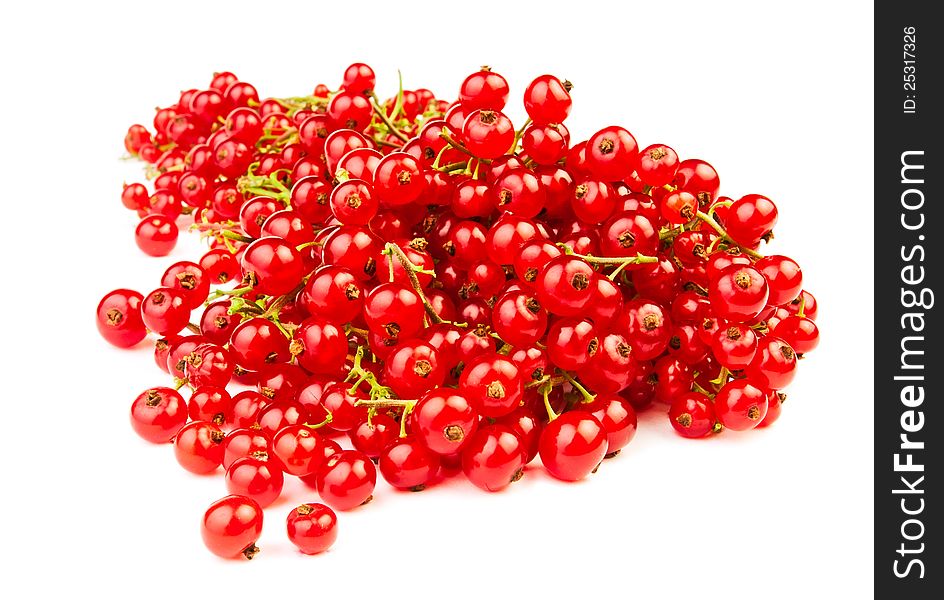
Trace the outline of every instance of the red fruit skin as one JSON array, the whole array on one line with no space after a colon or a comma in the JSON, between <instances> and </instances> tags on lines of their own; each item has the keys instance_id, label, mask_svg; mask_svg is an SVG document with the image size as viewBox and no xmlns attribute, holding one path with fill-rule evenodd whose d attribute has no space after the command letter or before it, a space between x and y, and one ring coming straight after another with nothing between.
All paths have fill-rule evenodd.
<instances>
[{"instance_id":1,"label":"red fruit skin","mask_svg":"<svg viewBox=\"0 0 944 600\"><path fill-rule=\"evenodd\" d=\"M181 427L186 423L188 410L186 402L178 392L170 388L162 387L157 387L145 391L134 400L131 407L131 425L135 432L144 439L153 443L164 443L169 442Z\"/></svg>"},{"instance_id":2,"label":"red fruit skin","mask_svg":"<svg viewBox=\"0 0 944 600\"><path fill-rule=\"evenodd\" d=\"M470 400L464 392L450 388L438 388L429 391L415 406L410 416L410 430L418 436L428 448L441 455L456 455L465 445L477 429L479 417Z\"/></svg>"},{"instance_id":3,"label":"red fruit skin","mask_svg":"<svg viewBox=\"0 0 944 600\"><path fill-rule=\"evenodd\" d=\"M351 510L369 501L376 483L376 468L367 456L357 451L344 450L331 456L316 475L316 486L322 499L334 509L344 511Z\"/></svg>"},{"instance_id":4,"label":"red fruit skin","mask_svg":"<svg viewBox=\"0 0 944 600\"><path fill-rule=\"evenodd\" d=\"M135 291L126 289L119 289L106 294L99 303L96 313L96 325L103 338L113 345L122 348L128 348L134 346L146 337L147 332L142 320L140 307L143 300L143 295Z\"/></svg>"},{"instance_id":5,"label":"red fruit skin","mask_svg":"<svg viewBox=\"0 0 944 600\"><path fill-rule=\"evenodd\" d=\"M701 438L710 434L713 430L717 419L712 402L707 396L698 392L687 392L676 397L671 403L668 415L672 426L679 435L689 438Z\"/></svg>"},{"instance_id":6,"label":"red fruit skin","mask_svg":"<svg viewBox=\"0 0 944 600\"><path fill-rule=\"evenodd\" d=\"M561 415L549 423L542 432L539 447L539 453L546 470L554 477L566 481L577 481L589 475L601 462L607 451L607 436L604 427L595 417L581 410L572 410Z\"/></svg>"},{"instance_id":7,"label":"red fruit skin","mask_svg":"<svg viewBox=\"0 0 944 600\"><path fill-rule=\"evenodd\" d=\"M755 428L765 417L769 406L768 393L747 379L740 379L729 382L719 391L714 400L714 408L718 419L725 428L737 431L742 431Z\"/></svg>"},{"instance_id":8,"label":"red fruit skin","mask_svg":"<svg viewBox=\"0 0 944 600\"><path fill-rule=\"evenodd\" d=\"M241 556L251 559L255 543L261 534L263 522L263 510L255 500L243 496L231 495L214 502L207 510L202 521L201 534L205 545L213 553L223 558L237 558Z\"/></svg>"},{"instance_id":9,"label":"red fruit skin","mask_svg":"<svg viewBox=\"0 0 944 600\"><path fill-rule=\"evenodd\" d=\"M378 465L379 470L384 479L394 487L416 491L424 489L433 479L439 471L441 459L439 455L429 449L413 436L408 436L403 438L399 438L385 448L380 455Z\"/></svg>"},{"instance_id":10,"label":"red fruit skin","mask_svg":"<svg viewBox=\"0 0 944 600\"><path fill-rule=\"evenodd\" d=\"M338 534L336 515L332 509L320 503L300 505L291 511L286 520L287 535L290 541L304 554L317 554L328 550L336 541Z\"/></svg>"},{"instance_id":11,"label":"red fruit skin","mask_svg":"<svg viewBox=\"0 0 944 600\"><path fill-rule=\"evenodd\" d=\"M481 489L492 492L501 490L521 478L527 459L527 451L521 439L508 427L497 424L478 430L463 451L461 460L463 472L472 483Z\"/></svg>"},{"instance_id":12,"label":"red fruit skin","mask_svg":"<svg viewBox=\"0 0 944 600\"><path fill-rule=\"evenodd\" d=\"M636 433L638 425L636 411L629 402L614 394L598 394L593 401L579 405L580 410L588 412L600 422L606 431L607 443L607 455L612 456L630 443Z\"/></svg>"},{"instance_id":13,"label":"red fruit skin","mask_svg":"<svg viewBox=\"0 0 944 600\"><path fill-rule=\"evenodd\" d=\"M284 481L284 475L276 461L270 461L265 453L240 458L235 460L226 471L225 480L228 491L232 494L246 496L253 499L263 508L269 506L278 498L281 493Z\"/></svg>"},{"instance_id":14,"label":"red fruit skin","mask_svg":"<svg viewBox=\"0 0 944 600\"><path fill-rule=\"evenodd\" d=\"M523 393L523 386L518 367L506 357L495 353L486 353L476 358L466 366L461 375L459 389L464 392L477 410L482 416L496 418L510 413L519 403Z\"/></svg>"}]
</instances>

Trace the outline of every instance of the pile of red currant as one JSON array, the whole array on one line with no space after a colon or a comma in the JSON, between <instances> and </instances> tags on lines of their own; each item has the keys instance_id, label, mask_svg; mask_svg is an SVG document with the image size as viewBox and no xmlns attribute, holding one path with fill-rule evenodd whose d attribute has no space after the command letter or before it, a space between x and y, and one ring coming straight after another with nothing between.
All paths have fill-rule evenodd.
<instances>
[{"instance_id":1,"label":"pile of red currant","mask_svg":"<svg viewBox=\"0 0 944 600\"><path fill-rule=\"evenodd\" d=\"M574 144L564 123L571 109L571 83L546 74L529 83L522 99L529 119L517 130L503 111L510 94L506 79L486 67L464 79L454 102L437 99L428 89L403 90L383 101L374 95L375 72L360 63L349 66L337 91L318 84L311 96L260 99L255 88L228 72L215 74L207 89L184 91L177 102L156 112L152 130L133 124L124 139L128 152L146 162L153 191L140 182L124 186L122 202L141 217L135 233L137 246L154 257L170 253L181 225L205 237L211 249L196 261L170 264L157 287L145 295L124 288L106 294L97 308L97 326L107 342L132 347L154 333L154 360L174 384L145 390L131 404L131 426L154 444L172 442L178 463L193 474L224 470L228 496L208 508L202 527L207 547L223 557L254 555L264 508L280 496L285 476L295 476L316 489L323 503L295 507L287 519L288 536L304 553L322 552L336 539L336 510L350 510L371 500L378 472L394 488L417 491L459 473L484 490L497 491L518 480L537 455L550 475L568 482L584 478L633 440L639 412L659 403L679 435L691 438L768 426L777 418L800 357L817 347L816 300L802 288L801 268L788 256L759 254L777 222L778 209L766 196L723 197L715 168L700 159L683 160L664 143L641 148L629 130L608 126Z\"/></svg>"}]
</instances>

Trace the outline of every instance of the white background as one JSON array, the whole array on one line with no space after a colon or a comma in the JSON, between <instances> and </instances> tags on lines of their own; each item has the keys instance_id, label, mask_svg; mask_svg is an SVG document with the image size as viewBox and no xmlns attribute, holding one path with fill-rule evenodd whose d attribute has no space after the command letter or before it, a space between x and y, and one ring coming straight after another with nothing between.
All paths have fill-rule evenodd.
<instances>
[{"instance_id":1,"label":"white background","mask_svg":"<svg viewBox=\"0 0 944 600\"><path fill-rule=\"evenodd\" d=\"M8 597L34 597L88 590L104 597L255 597L269 591L315 597L509 597L521 591L551 597L631 596L641 598L864 597L872 588L872 15L865 3L608 3L608 10L585 3L342 3L206 3L165 1L93 9L85 3L4 10L2 46L2 308L3 440L0 551ZM512 116L520 124L522 91L530 78L548 71L573 80L575 105L569 125L576 140L611 122L626 125L642 144L669 142L682 156L708 159L719 170L724 194L764 193L777 201L782 216L772 251L790 254L802 264L807 285L819 298L822 345L802 365L779 423L767 430L691 442L675 436L660 413L646 413L634 443L587 481L570 485L551 480L537 467L505 493L487 495L460 481L418 494L396 493L380 482L374 504L340 516L340 540L326 556L306 557L296 553L284 536L284 517L296 503L317 498L300 485L287 485L286 497L267 511L261 553L252 563L219 561L202 547L198 525L205 506L225 493L221 477L193 477L177 467L170 449L137 440L126 420L130 402L143 388L167 383L144 345L131 352L115 351L98 338L92 315L101 295L117 286L151 290L170 260L144 257L133 245L134 216L118 202L122 182L140 179L139 165L120 161L124 131L131 122L149 123L154 105L174 102L180 89L206 86L214 70L230 69L268 95L301 95L321 81L335 88L346 65L358 59L374 65L381 95L395 92L397 67L407 87L428 87L442 97L453 98L464 75L487 63L512 82ZM183 239L172 259L196 258L200 248Z\"/></svg>"}]
</instances>

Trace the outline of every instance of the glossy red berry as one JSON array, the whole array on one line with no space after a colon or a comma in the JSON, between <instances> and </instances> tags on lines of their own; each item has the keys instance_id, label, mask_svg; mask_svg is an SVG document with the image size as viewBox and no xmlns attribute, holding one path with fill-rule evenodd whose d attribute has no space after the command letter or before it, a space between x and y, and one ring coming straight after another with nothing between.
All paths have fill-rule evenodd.
<instances>
[{"instance_id":1,"label":"glossy red berry","mask_svg":"<svg viewBox=\"0 0 944 600\"><path fill-rule=\"evenodd\" d=\"M279 237L265 237L254 241L246 249L240 261L243 276L258 293L269 295L285 295L298 285L307 270L302 256L294 247L287 244Z\"/></svg>"},{"instance_id":2,"label":"glossy red berry","mask_svg":"<svg viewBox=\"0 0 944 600\"><path fill-rule=\"evenodd\" d=\"M165 256L171 252L176 244L179 232L178 228L173 218L160 214L152 214L145 217L137 226L135 232L135 242L144 253L153 256Z\"/></svg>"},{"instance_id":3,"label":"glossy red berry","mask_svg":"<svg viewBox=\"0 0 944 600\"><path fill-rule=\"evenodd\" d=\"M607 456L609 457L619 453L622 448L626 447L635 436L638 425L636 411L628 401L614 394L598 394L592 401L579 404L579 410L589 413L600 422L606 432L607 442Z\"/></svg>"},{"instance_id":4,"label":"glossy red berry","mask_svg":"<svg viewBox=\"0 0 944 600\"><path fill-rule=\"evenodd\" d=\"M600 341L596 329L592 323L586 319L568 318L562 318L555 321L549 328L546 342L548 355L553 363L563 370L572 371L579 369L589 362L600 349Z\"/></svg>"},{"instance_id":5,"label":"glossy red berry","mask_svg":"<svg viewBox=\"0 0 944 600\"><path fill-rule=\"evenodd\" d=\"M725 428L737 431L747 430L756 427L764 418L768 409L768 393L748 379L738 379L729 382L723 386L714 399L714 408L718 419Z\"/></svg>"},{"instance_id":6,"label":"glossy red berry","mask_svg":"<svg viewBox=\"0 0 944 600\"><path fill-rule=\"evenodd\" d=\"M767 304L769 293L769 287L766 278L755 268L751 266L731 265L723 270L711 281L708 289L711 305L717 316L728 321L737 322L747 322L758 316Z\"/></svg>"},{"instance_id":7,"label":"glossy red berry","mask_svg":"<svg viewBox=\"0 0 944 600\"><path fill-rule=\"evenodd\" d=\"M566 119L571 109L572 101L569 92L571 86L569 82L562 82L556 77L552 75L541 75L533 80L526 89L524 95L524 108L533 122L539 125L560 124Z\"/></svg>"},{"instance_id":8,"label":"glossy red berry","mask_svg":"<svg viewBox=\"0 0 944 600\"><path fill-rule=\"evenodd\" d=\"M411 436L398 438L384 448L379 456L378 467L383 478L393 487L415 491L419 491L425 488L439 472L441 459L440 455L430 450L419 440Z\"/></svg>"},{"instance_id":9,"label":"glossy red berry","mask_svg":"<svg viewBox=\"0 0 944 600\"><path fill-rule=\"evenodd\" d=\"M797 359L794 349L785 341L771 335L763 338L753 359L745 371L746 375L764 389L773 390L779 390L785 388L795 377L797 365Z\"/></svg>"},{"instance_id":10,"label":"glossy red berry","mask_svg":"<svg viewBox=\"0 0 944 600\"><path fill-rule=\"evenodd\" d=\"M288 539L304 554L316 554L326 551L335 543L338 533L336 515L332 509L320 503L307 503L294 508L289 514L286 521Z\"/></svg>"},{"instance_id":11,"label":"glossy red berry","mask_svg":"<svg viewBox=\"0 0 944 600\"><path fill-rule=\"evenodd\" d=\"M771 331L772 335L784 340L796 353L805 354L815 349L819 342L819 329L811 318L790 315L781 320Z\"/></svg>"},{"instance_id":12,"label":"glossy red berry","mask_svg":"<svg viewBox=\"0 0 944 600\"><path fill-rule=\"evenodd\" d=\"M177 334L189 323L190 313L190 307L181 291L172 288L160 287L148 294L141 303L141 314L144 325L149 329L163 336Z\"/></svg>"},{"instance_id":13,"label":"glossy red berry","mask_svg":"<svg viewBox=\"0 0 944 600\"><path fill-rule=\"evenodd\" d=\"M279 461L284 471L289 474L297 476L304 476L317 472L324 461L324 440L317 432L310 429L304 424L297 424L288 425L277 431L271 442L271 451Z\"/></svg>"},{"instance_id":14,"label":"glossy red berry","mask_svg":"<svg viewBox=\"0 0 944 600\"><path fill-rule=\"evenodd\" d=\"M426 188L426 181L422 174L422 169L418 160L409 154L402 152L393 152L384 157L378 164L374 173L373 186L374 193L384 206L393 207L407 205L417 200Z\"/></svg>"},{"instance_id":15,"label":"glossy red berry","mask_svg":"<svg viewBox=\"0 0 944 600\"><path fill-rule=\"evenodd\" d=\"M583 410L573 410L564 413L553 420L542 430L539 446L539 454L546 470L554 477L566 481L576 481L584 478L596 469L607 452L607 434L601 423L593 416Z\"/></svg>"},{"instance_id":16,"label":"glossy red berry","mask_svg":"<svg viewBox=\"0 0 944 600\"><path fill-rule=\"evenodd\" d=\"M392 339L406 339L412 337L418 333L422 327L425 313L422 302L416 292L411 289L395 283L387 283L376 286L365 298L364 307L364 317L369 329L376 333L384 335Z\"/></svg>"},{"instance_id":17,"label":"glossy red berry","mask_svg":"<svg viewBox=\"0 0 944 600\"><path fill-rule=\"evenodd\" d=\"M587 142L586 151L587 167L594 176L604 181L610 182L623 180L630 176L638 165L638 145L632 134L624 128L617 126L609 126L595 133Z\"/></svg>"},{"instance_id":18,"label":"glossy red berry","mask_svg":"<svg viewBox=\"0 0 944 600\"><path fill-rule=\"evenodd\" d=\"M681 435L688 438L702 438L714 431L717 420L712 402L707 396L698 392L687 392L676 397L672 402L669 409L669 419L674 429Z\"/></svg>"},{"instance_id":19,"label":"glossy red berry","mask_svg":"<svg viewBox=\"0 0 944 600\"><path fill-rule=\"evenodd\" d=\"M438 353L428 344L415 339L403 341L395 345L385 360L384 381L400 398L417 398L428 390L442 385L446 376L446 367L439 362Z\"/></svg>"},{"instance_id":20,"label":"glossy red berry","mask_svg":"<svg viewBox=\"0 0 944 600\"><path fill-rule=\"evenodd\" d=\"M472 405L481 416L497 418L509 413L518 405L523 394L523 382L517 365L504 356L494 353L486 353L476 358L466 365L459 382L459 388L469 399Z\"/></svg>"},{"instance_id":21,"label":"glossy red berry","mask_svg":"<svg viewBox=\"0 0 944 600\"><path fill-rule=\"evenodd\" d=\"M462 127L462 137L468 149L474 156L484 159L495 159L509 151L514 140L515 136L514 126L506 115L496 110L475 110L468 115Z\"/></svg>"},{"instance_id":22,"label":"glossy red berry","mask_svg":"<svg viewBox=\"0 0 944 600\"><path fill-rule=\"evenodd\" d=\"M255 500L244 496L231 495L214 502L206 511L202 521L201 533L205 545L213 553L223 558L236 558L242 556L250 560L259 550L255 544L261 534L263 523L263 510Z\"/></svg>"},{"instance_id":23,"label":"glossy red berry","mask_svg":"<svg viewBox=\"0 0 944 600\"><path fill-rule=\"evenodd\" d=\"M468 76L460 86L459 99L466 114L478 109L496 110L502 110L507 102L509 91L508 83L503 76L490 70L486 67L479 71Z\"/></svg>"},{"instance_id":24,"label":"glossy red berry","mask_svg":"<svg viewBox=\"0 0 944 600\"><path fill-rule=\"evenodd\" d=\"M410 416L410 429L431 450L441 455L454 455L462 449L477 428L479 416L464 391L447 388L437 388L426 393L415 406Z\"/></svg>"},{"instance_id":25,"label":"glossy red berry","mask_svg":"<svg viewBox=\"0 0 944 600\"><path fill-rule=\"evenodd\" d=\"M179 393L171 388L161 387L155 387L142 392L132 403L130 413L132 427L139 436L152 443L164 443L170 441L187 420L187 404Z\"/></svg>"},{"instance_id":26,"label":"glossy red berry","mask_svg":"<svg viewBox=\"0 0 944 600\"><path fill-rule=\"evenodd\" d=\"M255 452L249 456L236 459L226 471L225 478L227 489L231 494L245 496L253 499L263 508L273 503L281 494L284 481L284 475L279 465L274 460L270 460L268 453L264 452Z\"/></svg>"},{"instance_id":27,"label":"glossy red berry","mask_svg":"<svg viewBox=\"0 0 944 600\"><path fill-rule=\"evenodd\" d=\"M324 465L318 472L316 481L319 494L327 504L337 510L347 511L366 503L371 499L376 481L376 469L368 457L360 452L352 450L343 450L327 459Z\"/></svg>"},{"instance_id":28,"label":"glossy red berry","mask_svg":"<svg viewBox=\"0 0 944 600\"><path fill-rule=\"evenodd\" d=\"M224 451L223 441L225 437L222 431L216 424L206 421L192 421L181 428L174 438L174 446L175 456L179 464L187 471L197 474L208 474L218 469L222 463Z\"/></svg>"},{"instance_id":29,"label":"glossy red berry","mask_svg":"<svg viewBox=\"0 0 944 600\"><path fill-rule=\"evenodd\" d=\"M527 458L527 453L521 439L509 427L502 425L492 425L478 430L463 450L461 458L462 468L467 478L476 486L487 491L498 491L521 478Z\"/></svg>"},{"instance_id":30,"label":"glossy red berry","mask_svg":"<svg viewBox=\"0 0 944 600\"><path fill-rule=\"evenodd\" d=\"M764 276L768 282L769 292L768 305L781 305L791 301L799 295L802 290L802 273L798 264L788 257L777 255L772 255L759 259L754 265Z\"/></svg>"},{"instance_id":31,"label":"glossy red berry","mask_svg":"<svg viewBox=\"0 0 944 600\"><path fill-rule=\"evenodd\" d=\"M313 373L321 373L330 374L339 372L344 365L348 355L348 343L343 329L334 323L317 316L313 316L304 320L298 327L289 346L290 351L297 361L299 365Z\"/></svg>"},{"instance_id":32,"label":"glossy red berry","mask_svg":"<svg viewBox=\"0 0 944 600\"><path fill-rule=\"evenodd\" d=\"M521 291L515 291L504 295L495 303L492 313L492 322L494 330L502 340L517 347L530 346L543 337L547 329L548 315L534 295Z\"/></svg>"},{"instance_id":33,"label":"glossy red berry","mask_svg":"<svg viewBox=\"0 0 944 600\"><path fill-rule=\"evenodd\" d=\"M563 255L549 260L537 276L535 288L540 304L551 313L563 316L578 316L587 306L594 294L594 279L597 275L591 266L581 259L570 256Z\"/></svg>"},{"instance_id":34,"label":"glossy red berry","mask_svg":"<svg viewBox=\"0 0 944 600\"><path fill-rule=\"evenodd\" d=\"M141 305L144 299L142 295L136 291L125 289L119 289L108 293L101 300L96 310L96 325L99 332L106 341L120 348L127 348L135 345L145 338L147 333L141 314Z\"/></svg>"}]
</instances>

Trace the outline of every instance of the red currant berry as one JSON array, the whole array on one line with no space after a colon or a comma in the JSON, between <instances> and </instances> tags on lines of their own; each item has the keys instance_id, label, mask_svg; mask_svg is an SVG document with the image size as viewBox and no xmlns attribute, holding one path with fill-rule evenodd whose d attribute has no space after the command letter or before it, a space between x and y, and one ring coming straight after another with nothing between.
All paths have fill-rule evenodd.
<instances>
[{"instance_id":1,"label":"red currant berry","mask_svg":"<svg viewBox=\"0 0 944 600\"><path fill-rule=\"evenodd\" d=\"M344 365L347 357L348 347L347 339L342 328L322 318L313 316L306 319L299 325L289 346L289 350L300 366L313 373L323 373L327 374L339 372Z\"/></svg>"},{"instance_id":2,"label":"red currant berry","mask_svg":"<svg viewBox=\"0 0 944 600\"><path fill-rule=\"evenodd\" d=\"M533 80L526 89L524 95L524 107L529 116L537 125L560 124L566 119L571 109L572 101L569 92L571 85L568 81L562 82L552 75L541 75Z\"/></svg>"},{"instance_id":3,"label":"red currant berry","mask_svg":"<svg viewBox=\"0 0 944 600\"><path fill-rule=\"evenodd\" d=\"M263 508L273 503L281 493L284 481L284 476L281 470L274 460L270 460L268 453L264 452L255 452L249 456L235 459L226 471L225 480L229 493L248 497L256 501Z\"/></svg>"},{"instance_id":4,"label":"red currant berry","mask_svg":"<svg viewBox=\"0 0 944 600\"><path fill-rule=\"evenodd\" d=\"M598 394L592 401L579 404L579 409L590 414L602 424L607 436L607 457L614 456L634 438L637 428L637 413L628 401L618 396L611 394Z\"/></svg>"},{"instance_id":5,"label":"red currant berry","mask_svg":"<svg viewBox=\"0 0 944 600\"><path fill-rule=\"evenodd\" d=\"M750 379L766 390L779 390L784 388L792 381L796 374L797 362L795 351L788 343L781 339L773 336L766 336L762 340L752 361L748 366L745 373Z\"/></svg>"},{"instance_id":6,"label":"red currant berry","mask_svg":"<svg viewBox=\"0 0 944 600\"><path fill-rule=\"evenodd\" d=\"M720 328L715 332L711 346L715 357L720 364L730 370L740 370L746 368L753 360L758 347L757 335L752 328L744 324L732 323L726 327Z\"/></svg>"},{"instance_id":7,"label":"red currant berry","mask_svg":"<svg viewBox=\"0 0 944 600\"><path fill-rule=\"evenodd\" d=\"M118 289L106 294L99 303L96 313L96 323L98 330L104 339L117 347L126 348L134 346L146 337L147 331L142 319L141 308L143 296L136 291L125 289Z\"/></svg>"},{"instance_id":8,"label":"red currant berry","mask_svg":"<svg viewBox=\"0 0 944 600\"><path fill-rule=\"evenodd\" d=\"M737 431L747 430L756 427L764 418L768 409L768 393L755 385L748 379L740 379L731 381L724 385L714 398L714 409L718 419L725 428Z\"/></svg>"},{"instance_id":9,"label":"red currant berry","mask_svg":"<svg viewBox=\"0 0 944 600\"><path fill-rule=\"evenodd\" d=\"M509 413L519 404L523 394L523 384L518 367L506 357L495 353L486 353L476 358L464 367L459 384L459 389L467 395L471 403L482 416L496 418Z\"/></svg>"},{"instance_id":10,"label":"red currant berry","mask_svg":"<svg viewBox=\"0 0 944 600\"><path fill-rule=\"evenodd\" d=\"M437 353L429 344L413 339L398 343L392 350L385 360L384 383L390 387L400 398L415 398L430 389L442 385L445 379L446 371L445 365L440 364Z\"/></svg>"},{"instance_id":11,"label":"red currant berry","mask_svg":"<svg viewBox=\"0 0 944 600\"><path fill-rule=\"evenodd\" d=\"M368 328L373 332L384 335L392 339L406 339L414 336L422 329L425 311L419 297L416 292L398 284L388 283L379 285L370 292L365 299L363 312Z\"/></svg>"},{"instance_id":12,"label":"red currant berry","mask_svg":"<svg viewBox=\"0 0 944 600\"><path fill-rule=\"evenodd\" d=\"M550 327L548 331L546 344L549 357L554 364L561 369L569 371L577 370L587 363L599 350L600 342L596 329L590 321L573 318L563 318L555 321Z\"/></svg>"},{"instance_id":13,"label":"red currant berry","mask_svg":"<svg viewBox=\"0 0 944 600\"><path fill-rule=\"evenodd\" d=\"M819 331L814 321L810 318L791 315L784 318L772 329L771 334L785 341L799 354L805 354L815 349L819 342Z\"/></svg>"},{"instance_id":14,"label":"red currant berry","mask_svg":"<svg viewBox=\"0 0 944 600\"><path fill-rule=\"evenodd\" d=\"M201 533L205 545L213 553L223 558L236 558L240 556L250 559L259 551L255 544L261 534L263 522L263 510L255 500L243 496L231 495L214 502L207 510L202 521Z\"/></svg>"},{"instance_id":15,"label":"red currant berry","mask_svg":"<svg viewBox=\"0 0 944 600\"><path fill-rule=\"evenodd\" d=\"M597 178L604 181L620 181L630 176L638 165L638 144L630 132L620 126L609 126L595 133L588 141L586 147L586 154L587 166L592 174Z\"/></svg>"},{"instance_id":16,"label":"red currant berry","mask_svg":"<svg viewBox=\"0 0 944 600\"><path fill-rule=\"evenodd\" d=\"M225 437L223 433L216 424L206 421L192 421L180 429L174 439L175 456L179 464L187 471L197 474L208 474L213 472L221 465L224 452L223 442Z\"/></svg>"},{"instance_id":17,"label":"red currant berry","mask_svg":"<svg viewBox=\"0 0 944 600\"><path fill-rule=\"evenodd\" d=\"M322 437L316 432L301 424L292 424L279 429L272 439L271 450L280 463L285 472L297 476L304 476L317 472L324 461L324 442Z\"/></svg>"},{"instance_id":18,"label":"red currant berry","mask_svg":"<svg viewBox=\"0 0 944 600\"><path fill-rule=\"evenodd\" d=\"M453 455L460 451L477 428L478 414L463 391L449 388L437 388L426 393L415 406L410 417L410 429L430 449L440 455Z\"/></svg>"},{"instance_id":19,"label":"red currant berry","mask_svg":"<svg viewBox=\"0 0 944 600\"><path fill-rule=\"evenodd\" d=\"M462 127L462 137L469 151L475 156L482 159L495 159L509 151L515 139L514 127L507 116L496 110L475 110L468 115Z\"/></svg>"},{"instance_id":20,"label":"red currant berry","mask_svg":"<svg viewBox=\"0 0 944 600\"><path fill-rule=\"evenodd\" d=\"M376 469L368 457L360 452L352 450L343 450L327 459L324 465L318 472L316 478L318 492L322 499L329 505L338 510L346 511L366 503L371 499L376 481Z\"/></svg>"},{"instance_id":21,"label":"red currant berry","mask_svg":"<svg viewBox=\"0 0 944 600\"><path fill-rule=\"evenodd\" d=\"M593 416L583 410L572 410L559 416L548 424L541 433L539 451L544 468L554 477L566 481L576 481L584 478L596 469L607 452L607 434L601 423Z\"/></svg>"},{"instance_id":22,"label":"red currant berry","mask_svg":"<svg viewBox=\"0 0 944 600\"><path fill-rule=\"evenodd\" d=\"M161 287L153 291L145 297L141 305L141 314L144 325L149 329L163 336L175 334L181 331L188 324L190 315L190 308L182 292L171 288Z\"/></svg>"},{"instance_id":23,"label":"red currant berry","mask_svg":"<svg viewBox=\"0 0 944 600\"><path fill-rule=\"evenodd\" d=\"M249 281L255 291L261 294L276 296L286 294L298 285L307 270L302 256L294 247L287 244L279 237L265 237L254 241L246 249L240 261L241 268L245 279Z\"/></svg>"},{"instance_id":24,"label":"red currant berry","mask_svg":"<svg viewBox=\"0 0 944 600\"><path fill-rule=\"evenodd\" d=\"M439 471L441 459L439 455L430 450L419 440L411 436L398 438L384 448L379 457L378 467L383 478L393 487L415 491L419 491L425 488L433 479Z\"/></svg>"},{"instance_id":25,"label":"red currant berry","mask_svg":"<svg viewBox=\"0 0 944 600\"><path fill-rule=\"evenodd\" d=\"M227 422L231 414L232 404L232 398L225 388L219 386L205 385L195 389L188 402L188 416L194 421L209 421L221 426Z\"/></svg>"},{"instance_id":26,"label":"red currant berry","mask_svg":"<svg viewBox=\"0 0 944 600\"><path fill-rule=\"evenodd\" d=\"M271 437L257 428L240 428L234 429L227 434L223 442L223 456L222 465L226 470L237 459L249 456L257 452L264 452L269 453L270 459L273 455Z\"/></svg>"},{"instance_id":27,"label":"red currant berry","mask_svg":"<svg viewBox=\"0 0 944 600\"><path fill-rule=\"evenodd\" d=\"M267 319L254 318L242 322L233 330L230 340L230 349L238 365L246 369L257 371L261 370L267 365L290 360L289 342L275 324Z\"/></svg>"},{"instance_id":28,"label":"red currant berry","mask_svg":"<svg viewBox=\"0 0 944 600\"><path fill-rule=\"evenodd\" d=\"M726 212L724 219L724 224L728 233L736 242L748 246L756 246L760 240L769 236L778 219L778 212L776 207L770 199L756 194L749 194L733 202Z\"/></svg>"},{"instance_id":29,"label":"red currant berry","mask_svg":"<svg viewBox=\"0 0 944 600\"><path fill-rule=\"evenodd\" d=\"M799 295L802 290L802 273L798 264L788 257L777 255L771 255L758 260L754 266L762 273L767 280L769 288L768 305L781 305L791 301Z\"/></svg>"},{"instance_id":30,"label":"red currant berry","mask_svg":"<svg viewBox=\"0 0 944 600\"><path fill-rule=\"evenodd\" d=\"M493 307L492 322L494 330L505 342L519 347L532 345L544 336L547 329L548 318L547 311L543 309L537 299L532 295L522 291L515 291L504 295Z\"/></svg>"},{"instance_id":31,"label":"red currant berry","mask_svg":"<svg viewBox=\"0 0 944 600\"><path fill-rule=\"evenodd\" d=\"M289 540L304 554L316 554L326 551L335 543L338 534L337 527L337 517L332 509L320 503L301 504L289 513L286 522L287 532Z\"/></svg>"},{"instance_id":32,"label":"red currant berry","mask_svg":"<svg viewBox=\"0 0 944 600\"><path fill-rule=\"evenodd\" d=\"M713 432L717 421L713 404L709 398L700 392L687 392L678 396L673 400L668 413L670 421L674 429L681 435L688 438L702 438Z\"/></svg>"},{"instance_id":33,"label":"red currant berry","mask_svg":"<svg viewBox=\"0 0 944 600\"><path fill-rule=\"evenodd\" d=\"M169 442L178 431L187 422L187 404L178 392L170 388L162 387L155 387L147 390L139 395L132 404L130 414L132 427L139 436L152 443L162 443Z\"/></svg>"},{"instance_id":34,"label":"red currant berry","mask_svg":"<svg viewBox=\"0 0 944 600\"><path fill-rule=\"evenodd\" d=\"M594 278L598 276L591 266L581 259L570 256L562 255L549 261L537 276L535 288L540 304L551 313L563 316L577 316L585 309L594 296Z\"/></svg>"},{"instance_id":35,"label":"red currant berry","mask_svg":"<svg viewBox=\"0 0 944 600\"><path fill-rule=\"evenodd\" d=\"M153 256L165 256L171 252L176 244L179 231L173 218L160 214L152 214L145 217L137 226L135 232L135 242L144 253Z\"/></svg>"},{"instance_id":36,"label":"red currant berry","mask_svg":"<svg viewBox=\"0 0 944 600\"><path fill-rule=\"evenodd\" d=\"M487 66L483 69L468 76L463 82L460 88L459 99L466 114L478 109L487 109L497 111L503 109L507 101L509 93L509 87L505 78L499 74L491 71Z\"/></svg>"},{"instance_id":37,"label":"red currant berry","mask_svg":"<svg viewBox=\"0 0 944 600\"><path fill-rule=\"evenodd\" d=\"M731 265L720 272L710 283L708 291L712 308L719 317L728 321L737 322L748 322L758 316L767 304L769 293L769 287L766 279L756 268L749 266Z\"/></svg>"},{"instance_id":38,"label":"red currant berry","mask_svg":"<svg viewBox=\"0 0 944 600\"><path fill-rule=\"evenodd\" d=\"M483 490L494 492L503 489L522 477L527 458L526 450L520 438L509 428L503 425L492 425L478 430L463 450L461 459L463 472L472 483Z\"/></svg>"},{"instance_id":39,"label":"red currant berry","mask_svg":"<svg viewBox=\"0 0 944 600\"><path fill-rule=\"evenodd\" d=\"M373 70L369 65L362 63L353 63L345 70L342 85L344 89L363 94L373 90L376 82L375 74Z\"/></svg>"},{"instance_id":40,"label":"red currant berry","mask_svg":"<svg viewBox=\"0 0 944 600\"><path fill-rule=\"evenodd\" d=\"M384 449L399 437L400 427L399 422L392 416L385 412L379 412L368 419L364 419L353 429L349 431L348 435L354 449L363 453L372 459L378 458Z\"/></svg>"}]
</instances>

